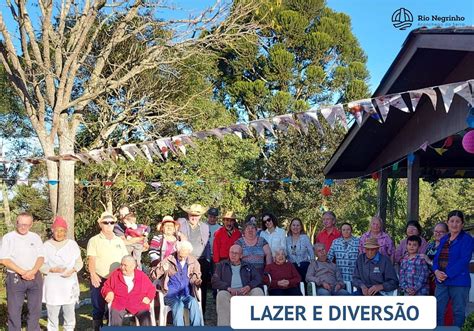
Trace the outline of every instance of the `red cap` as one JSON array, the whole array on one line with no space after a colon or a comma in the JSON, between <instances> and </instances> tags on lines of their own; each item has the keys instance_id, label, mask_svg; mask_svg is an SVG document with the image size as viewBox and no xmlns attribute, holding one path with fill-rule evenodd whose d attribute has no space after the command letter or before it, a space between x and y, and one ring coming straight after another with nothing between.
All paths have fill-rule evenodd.
<instances>
[{"instance_id":1,"label":"red cap","mask_svg":"<svg viewBox=\"0 0 474 331\"><path fill-rule=\"evenodd\" d=\"M66 220L62 217L60 216L56 216L52 225L52 229L54 230L56 228L61 227L66 229L68 228Z\"/></svg>"}]
</instances>

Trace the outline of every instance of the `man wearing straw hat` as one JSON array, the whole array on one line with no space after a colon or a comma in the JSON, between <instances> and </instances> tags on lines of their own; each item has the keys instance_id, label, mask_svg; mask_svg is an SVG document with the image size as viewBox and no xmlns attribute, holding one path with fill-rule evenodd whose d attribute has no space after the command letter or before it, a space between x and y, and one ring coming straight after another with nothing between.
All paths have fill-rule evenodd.
<instances>
[{"instance_id":1,"label":"man wearing straw hat","mask_svg":"<svg viewBox=\"0 0 474 331\"><path fill-rule=\"evenodd\" d=\"M210 246L209 239L210 233L208 224L204 223L200 221L201 216L205 214L208 209L199 204L193 204L190 206L181 207L188 214L188 219L178 219L180 230L186 237L193 247L192 254L198 261L201 267L202 279L201 289L202 293L202 301L201 299L203 314L205 314L206 304L206 299L208 283L210 283Z\"/></svg>"},{"instance_id":2,"label":"man wearing straw hat","mask_svg":"<svg viewBox=\"0 0 474 331\"><path fill-rule=\"evenodd\" d=\"M224 226L217 231L216 232L214 241L213 246L213 255L212 253L213 262L217 264L221 261L229 258L229 248L236 243L234 242L242 236L240 231L235 227L237 217L233 211L227 211L223 216L223 220Z\"/></svg>"},{"instance_id":3,"label":"man wearing straw hat","mask_svg":"<svg viewBox=\"0 0 474 331\"><path fill-rule=\"evenodd\" d=\"M365 253L360 255L357 260L353 276L353 285L357 287L356 295L372 296L373 295L383 295L387 292L393 291L398 288L398 278L395 270L389 258L379 253L379 244L377 238L368 238L364 245Z\"/></svg>"}]
</instances>

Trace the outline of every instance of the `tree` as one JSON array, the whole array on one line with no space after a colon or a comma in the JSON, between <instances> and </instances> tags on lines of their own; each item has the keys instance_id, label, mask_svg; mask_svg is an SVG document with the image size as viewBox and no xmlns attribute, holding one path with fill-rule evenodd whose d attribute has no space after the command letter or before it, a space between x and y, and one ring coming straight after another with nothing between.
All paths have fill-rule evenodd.
<instances>
[{"instance_id":1,"label":"tree","mask_svg":"<svg viewBox=\"0 0 474 331\"><path fill-rule=\"evenodd\" d=\"M349 101L368 96L366 58L351 30L350 18L345 14L335 12L326 6L323 0L262 1L259 12L267 14L261 19L268 28L258 31L259 44L242 42L237 50L229 50L224 53L220 62L221 75L216 79L217 97L242 120L252 120L277 115L305 111L314 106ZM342 138L344 132L338 127L332 129L322 122L324 135L312 128L307 136L290 129L289 133L275 138L267 136L266 142L261 144L262 158L255 176L278 181L283 178L292 178L292 184L277 182L259 185L248 199L255 202L254 207L256 211L262 208L270 208L283 217L300 216L313 231L316 227L322 205L330 205L330 201L323 201L320 191L323 184L322 170ZM339 191L342 196L344 190L337 188L333 199L337 201Z\"/></svg>"},{"instance_id":2,"label":"tree","mask_svg":"<svg viewBox=\"0 0 474 331\"><path fill-rule=\"evenodd\" d=\"M163 20L155 17L155 10L167 5L159 1L131 0L127 1L87 0L78 2L70 0L39 0L37 9L28 7L26 0L7 1L15 27L7 27L3 11L0 15L0 30L3 40L0 44L0 59L16 93L19 97L29 122L40 142L46 161L48 180L59 180L59 185L49 185L49 197L53 213L63 215L69 223L68 234L71 238L74 233L74 161L61 158L56 162L50 159L58 155L74 154L77 133L88 128L81 126L91 112L106 113L103 117L105 123L101 129L98 146L106 140L122 122L132 127L145 119L140 114L150 118L149 110L159 114L155 119L154 124L170 115L173 121L174 105L148 104L147 92L138 76L148 71L158 72L163 76L177 74L170 69L197 54L208 53L212 49L231 46L235 39L254 34L256 27L250 20L247 24L236 23L255 9L252 5L243 3L233 7L232 15L225 16L228 12L228 7L213 7L195 18L183 21ZM12 37L16 28L19 32L19 51ZM208 31L218 23L211 33L200 34L200 31ZM164 96L171 91L160 91ZM188 24L184 30L179 24ZM32 18L37 11L40 17Z\"/></svg>"}]
</instances>

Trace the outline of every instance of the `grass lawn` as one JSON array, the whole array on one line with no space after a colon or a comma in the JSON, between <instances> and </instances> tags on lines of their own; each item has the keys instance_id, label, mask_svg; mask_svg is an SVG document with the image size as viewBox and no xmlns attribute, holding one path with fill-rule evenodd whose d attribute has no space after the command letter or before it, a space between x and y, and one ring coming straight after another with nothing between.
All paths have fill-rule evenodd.
<instances>
[{"instance_id":1,"label":"grass lawn","mask_svg":"<svg viewBox=\"0 0 474 331\"><path fill-rule=\"evenodd\" d=\"M92 305L84 305L76 310L76 330L92 330ZM208 290L207 301L207 310L205 316L205 326L216 326L217 320L215 305L215 301L212 296L212 292ZM0 286L0 330L6 330L7 318L6 295L6 291L5 286ZM90 297L89 290L89 283L81 282L80 285L80 301ZM47 322L47 318L43 317L40 321L41 330L46 330ZM134 321L132 319L124 320L124 325L134 325ZM26 331L26 324L25 327L21 329ZM43 310L45 310L46 306L43 306ZM61 325L63 323L61 319L60 321Z\"/></svg>"}]
</instances>

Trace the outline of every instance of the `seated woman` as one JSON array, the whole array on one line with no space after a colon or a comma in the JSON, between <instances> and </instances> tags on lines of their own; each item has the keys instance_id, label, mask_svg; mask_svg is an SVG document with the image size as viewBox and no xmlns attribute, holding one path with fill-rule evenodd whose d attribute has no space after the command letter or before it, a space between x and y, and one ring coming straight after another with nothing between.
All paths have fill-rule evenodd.
<instances>
[{"instance_id":1,"label":"seated woman","mask_svg":"<svg viewBox=\"0 0 474 331\"><path fill-rule=\"evenodd\" d=\"M179 223L174 220L172 216L165 216L161 222L157 224L156 228L158 232L151 240L148 253L151 261L151 267L155 266L164 259L176 251L176 243L180 240L186 240L185 236L179 232Z\"/></svg>"},{"instance_id":2,"label":"seated woman","mask_svg":"<svg viewBox=\"0 0 474 331\"><path fill-rule=\"evenodd\" d=\"M150 304L154 297L156 292L155 287L143 271L136 269L137 265L136 261L130 254L122 258L120 267L113 271L105 282L103 287L101 293L107 303L111 303L110 322L110 326L121 326L123 321L124 316L128 313L135 315L138 319L141 326L151 326Z\"/></svg>"},{"instance_id":3,"label":"seated woman","mask_svg":"<svg viewBox=\"0 0 474 331\"><path fill-rule=\"evenodd\" d=\"M279 248L274 253L274 262L265 266L264 273L264 283L269 285L269 295L293 296L302 295L298 285L301 281L301 277L294 265L291 263L286 261L285 249Z\"/></svg>"},{"instance_id":4,"label":"seated woman","mask_svg":"<svg viewBox=\"0 0 474 331\"><path fill-rule=\"evenodd\" d=\"M196 299L197 295L192 293L193 285L200 286L202 282L200 265L196 258L191 255L193 248L190 242L186 241L179 241L177 244L177 251L163 260L155 267L151 270L151 278L154 280L159 280L159 285L165 295L164 299L165 305L171 307L173 318L173 326L184 326L183 314L186 307L189 310L190 326L203 326L203 317L200 309L200 305Z\"/></svg>"}]
</instances>

